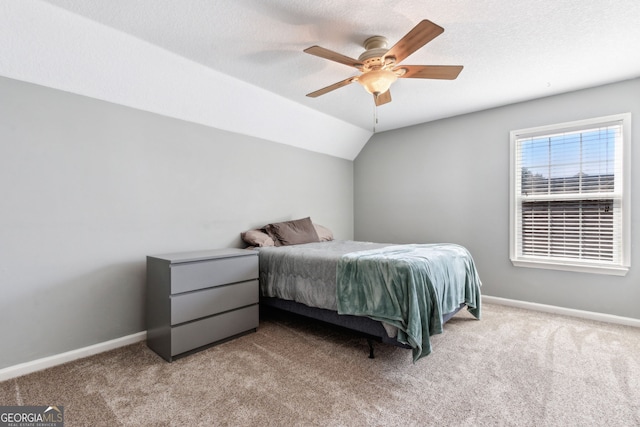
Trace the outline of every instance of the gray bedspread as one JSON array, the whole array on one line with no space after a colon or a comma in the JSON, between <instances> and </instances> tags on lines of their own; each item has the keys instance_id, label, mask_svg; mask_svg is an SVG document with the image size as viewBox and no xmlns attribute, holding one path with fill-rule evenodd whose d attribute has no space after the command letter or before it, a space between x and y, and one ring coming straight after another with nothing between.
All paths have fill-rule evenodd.
<instances>
[{"instance_id":1,"label":"gray bedspread","mask_svg":"<svg viewBox=\"0 0 640 427\"><path fill-rule=\"evenodd\" d=\"M329 241L277 247L265 247L259 248L260 287L262 296L292 300L313 307L328 309L337 311L336 286L336 270L339 259L345 254L360 251L380 248L390 245L378 243L350 241L335 241Z\"/></svg>"}]
</instances>

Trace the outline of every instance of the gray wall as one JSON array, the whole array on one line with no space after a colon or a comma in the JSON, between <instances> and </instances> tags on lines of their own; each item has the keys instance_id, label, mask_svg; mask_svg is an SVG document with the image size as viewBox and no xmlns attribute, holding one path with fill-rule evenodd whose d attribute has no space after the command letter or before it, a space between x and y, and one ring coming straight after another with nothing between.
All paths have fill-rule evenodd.
<instances>
[{"instance_id":1,"label":"gray wall","mask_svg":"<svg viewBox=\"0 0 640 427\"><path fill-rule=\"evenodd\" d=\"M206 127L0 77L0 369L9 366L143 331L145 255L220 247L244 247L238 236L241 231L270 222L307 216L333 230L337 238L353 238L353 162L253 138Z\"/></svg>"},{"instance_id":2,"label":"gray wall","mask_svg":"<svg viewBox=\"0 0 640 427\"><path fill-rule=\"evenodd\" d=\"M640 318L640 218L640 127L640 78L614 84L536 100L378 134L371 139L354 162L355 205L355 239L390 242L453 242L463 244L472 252L483 282L483 293L487 295L635 318ZM512 267L509 258L509 131L518 129L620 113L632 112L632 201L631 269L625 277Z\"/></svg>"}]
</instances>

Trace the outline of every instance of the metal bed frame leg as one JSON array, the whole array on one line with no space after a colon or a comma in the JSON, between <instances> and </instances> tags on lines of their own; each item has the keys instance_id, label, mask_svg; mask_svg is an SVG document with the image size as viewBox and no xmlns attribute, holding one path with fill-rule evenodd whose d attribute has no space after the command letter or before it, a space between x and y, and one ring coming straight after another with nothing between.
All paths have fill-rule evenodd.
<instances>
[{"instance_id":1,"label":"metal bed frame leg","mask_svg":"<svg viewBox=\"0 0 640 427\"><path fill-rule=\"evenodd\" d=\"M369 356L370 359L375 359L374 352L373 340L369 338L368 337L367 341L369 348L370 353Z\"/></svg>"}]
</instances>

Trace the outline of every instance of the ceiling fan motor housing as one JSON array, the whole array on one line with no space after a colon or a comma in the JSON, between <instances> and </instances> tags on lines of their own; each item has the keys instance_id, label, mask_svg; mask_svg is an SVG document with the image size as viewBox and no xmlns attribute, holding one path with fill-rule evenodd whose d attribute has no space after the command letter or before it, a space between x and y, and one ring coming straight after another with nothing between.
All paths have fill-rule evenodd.
<instances>
[{"instance_id":1,"label":"ceiling fan motor housing","mask_svg":"<svg viewBox=\"0 0 640 427\"><path fill-rule=\"evenodd\" d=\"M384 55L388 52L387 45L387 39L383 36L374 36L365 40L363 45L366 50L357 59L364 64L364 70L371 70L383 68L393 62L395 62L393 58L384 58Z\"/></svg>"}]
</instances>

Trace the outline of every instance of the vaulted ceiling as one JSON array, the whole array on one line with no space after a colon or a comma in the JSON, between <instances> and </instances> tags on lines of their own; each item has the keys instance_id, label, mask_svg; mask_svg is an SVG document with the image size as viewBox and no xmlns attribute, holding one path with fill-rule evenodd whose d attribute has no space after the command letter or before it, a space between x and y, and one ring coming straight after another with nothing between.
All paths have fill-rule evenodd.
<instances>
[{"instance_id":1,"label":"vaulted ceiling","mask_svg":"<svg viewBox=\"0 0 640 427\"><path fill-rule=\"evenodd\" d=\"M179 0L0 0L0 75L240 133L353 160L373 133L640 76L640 0L453 0L449 1L331 0L243 0L225 1ZM363 40L374 35L386 36L391 46L424 18L444 27L445 32L404 60L402 64L464 65L457 80L400 79L391 86L393 101L376 108L371 95L354 83L314 99L305 94L360 73L354 68L303 53L303 49L316 44L356 59L363 51Z\"/></svg>"}]
</instances>

